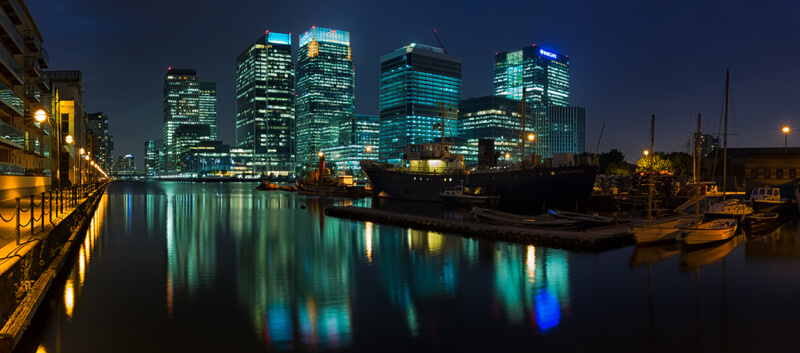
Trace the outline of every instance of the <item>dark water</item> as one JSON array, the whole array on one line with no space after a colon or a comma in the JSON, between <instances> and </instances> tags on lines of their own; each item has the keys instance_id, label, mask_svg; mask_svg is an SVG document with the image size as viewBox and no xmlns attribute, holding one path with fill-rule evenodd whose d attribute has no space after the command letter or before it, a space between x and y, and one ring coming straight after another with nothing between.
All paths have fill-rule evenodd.
<instances>
[{"instance_id":1,"label":"dark water","mask_svg":"<svg viewBox=\"0 0 800 353\"><path fill-rule=\"evenodd\" d=\"M692 251L673 245L654 248L625 248L598 254L586 254L406 229L323 216L323 207L335 200L310 198L289 193L256 191L253 184L121 183L110 185L79 253L65 269L70 274L55 283L18 351L73 352L448 351L614 351L633 352L796 351L800 343L800 241L797 220L759 236L740 235L728 243ZM339 201L368 206L371 200Z\"/></svg>"}]
</instances>

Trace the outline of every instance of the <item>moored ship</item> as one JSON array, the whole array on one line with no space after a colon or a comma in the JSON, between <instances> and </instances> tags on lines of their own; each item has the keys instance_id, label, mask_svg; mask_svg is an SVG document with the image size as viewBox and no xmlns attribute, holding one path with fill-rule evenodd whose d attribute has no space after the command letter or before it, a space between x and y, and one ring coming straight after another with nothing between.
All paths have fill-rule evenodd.
<instances>
[{"instance_id":1,"label":"moored ship","mask_svg":"<svg viewBox=\"0 0 800 353\"><path fill-rule=\"evenodd\" d=\"M479 170L468 171L465 167L462 155L450 152L450 146L443 143L411 144L404 152L403 162L401 166L367 160L361 161L361 168L370 180L374 197L426 201L441 201L440 193L463 183L483 187L488 195L499 196L499 208L503 209L539 213L543 213L549 208L570 209L583 208L590 197L598 167L590 165L545 167L547 166L533 166L523 163Z\"/></svg>"}]
</instances>

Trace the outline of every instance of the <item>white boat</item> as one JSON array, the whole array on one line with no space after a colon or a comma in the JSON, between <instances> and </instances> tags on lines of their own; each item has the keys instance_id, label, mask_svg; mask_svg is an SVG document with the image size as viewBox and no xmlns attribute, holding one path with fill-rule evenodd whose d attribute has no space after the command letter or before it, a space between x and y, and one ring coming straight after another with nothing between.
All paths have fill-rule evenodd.
<instances>
[{"instance_id":1,"label":"white boat","mask_svg":"<svg viewBox=\"0 0 800 353\"><path fill-rule=\"evenodd\" d=\"M780 189L767 186L755 188L751 191L750 201L753 205L753 209L765 212L770 212L782 210L789 205L789 200L786 198L781 198Z\"/></svg>"},{"instance_id":2,"label":"white boat","mask_svg":"<svg viewBox=\"0 0 800 353\"><path fill-rule=\"evenodd\" d=\"M489 223L503 224L519 226L557 227L561 227L575 225L578 221L556 218L549 214L537 215L520 215L482 208L476 207L472 207L472 214L476 220Z\"/></svg>"},{"instance_id":3,"label":"white boat","mask_svg":"<svg viewBox=\"0 0 800 353\"><path fill-rule=\"evenodd\" d=\"M445 191L439 193L441 198L446 202L457 204L482 204L490 206L495 206L500 197L498 196L485 194L484 189L479 186L466 186L461 184L454 187L445 189Z\"/></svg>"},{"instance_id":4,"label":"white boat","mask_svg":"<svg viewBox=\"0 0 800 353\"><path fill-rule=\"evenodd\" d=\"M730 218L728 219L716 219L708 221L688 227L681 228L682 234L678 239L683 241L688 245L702 244L726 240L734 236L737 228L738 222L736 219Z\"/></svg>"},{"instance_id":5,"label":"white boat","mask_svg":"<svg viewBox=\"0 0 800 353\"><path fill-rule=\"evenodd\" d=\"M682 218L678 219L659 223L633 226L630 226L630 232L632 233L637 244L643 244L667 241L675 241L682 233L681 229L696 226L699 222L696 218Z\"/></svg>"},{"instance_id":6,"label":"white boat","mask_svg":"<svg viewBox=\"0 0 800 353\"><path fill-rule=\"evenodd\" d=\"M708 207L707 211L705 213L706 218L712 219L721 218L734 218L741 220L748 216L752 215L754 213L753 208L737 199L727 199L729 200L721 201L711 202Z\"/></svg>"}]
</instances>

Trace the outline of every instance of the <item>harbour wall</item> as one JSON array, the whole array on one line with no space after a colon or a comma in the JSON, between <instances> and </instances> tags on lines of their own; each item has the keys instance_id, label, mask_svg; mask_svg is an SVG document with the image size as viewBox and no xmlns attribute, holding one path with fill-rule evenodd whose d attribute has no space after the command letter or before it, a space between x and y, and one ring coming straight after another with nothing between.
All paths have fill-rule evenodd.
<instances>
[{"instance_id":1,"label":"harbour wall","mask_svg":"<svg viewBox=\"0 0 800 353\"><path fill-rule=\"evenodd\" d=\"M0 322L4 326L0 330L0 353L12 352L22 336L47 292L72 250L80 245L100 200L105 191L106 184L97 189L81 203L58 221L55 217L51 228L36 236L16 248L0 265Z\"/></svg>"},{"instance_id":2,"label":"harbour wall","mask_svg":"<svg viewBox=\"0 0 800 353\"><path fill-rule=\"evenodd\" d=\"M439 232L460 234L464 236L534 245L580 252L596 252L613 249L634 244L633 238L627 231L627 227L606 228L602 230L590 231L573 231L543 228L519 227L480 223L475 223L422 216L410 215L374 209L351 206L330 206L325 208L325 215L384 224L400 227Z\"/></svg>"}]
</instances>

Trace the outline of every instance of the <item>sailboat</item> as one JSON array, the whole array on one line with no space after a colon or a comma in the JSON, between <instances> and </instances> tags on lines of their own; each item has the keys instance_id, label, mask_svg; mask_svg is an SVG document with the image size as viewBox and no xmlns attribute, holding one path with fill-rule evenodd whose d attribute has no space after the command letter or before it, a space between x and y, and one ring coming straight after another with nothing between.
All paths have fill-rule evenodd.
<instances>
[{"instance_id":1,"label":"sailboat","mask_svg":"<svg viewBox=\"0 0 800 353\"><path fill-rule=\"evenodd\" d=\"M737 199L726 200L727 164L727 128L728 106L729 76L729 71L726 71L725 98L724 118L725 120L724 126L723 171L723 190L722 201L710 202L708 209L705 213L706 218L716 219L717 218L734 218L740 221L746 217L753 214L753 208Z\"/></svg>"}]
</instances>

